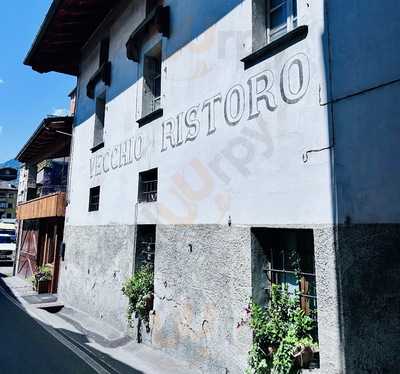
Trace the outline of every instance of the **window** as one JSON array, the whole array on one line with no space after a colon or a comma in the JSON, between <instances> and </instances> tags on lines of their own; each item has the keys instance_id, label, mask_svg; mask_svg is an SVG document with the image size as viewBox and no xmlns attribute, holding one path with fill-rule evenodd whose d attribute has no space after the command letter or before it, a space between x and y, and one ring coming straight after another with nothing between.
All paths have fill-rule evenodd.
<instances>
[{"instance_id":1,"label":"window","mask_svg":"<svg viewBox=\"0 0 400 374\"><path fill-rule=\"evenodd\" d=\"M156 238L156 225L138 225L136 235L136 253L135 268L138 269L143 265L147 265L154 266L154 261Z\"/></svg>"},{"instance_id":2,"label":"window","mask_svg":"<svg viewBox=\"0 0 400 374\"><path fill-rule=\"evenodd\" d=\"M12 209L13 208L13 204L12 203L8 203L8 209Z\"/></svg>"},{"instance_id":3,"label":"window","mask_svg":"<svg viewBox=\"0 0 400 374\"><path fill-rule=\"evenodd\" d=\"M7 218L12 218L12 214L11 213L7 213Z\"/></svg>"},{"instance_id":4,"label":"window","mask_svg":"<svg viewBox=\"0 0 400 374\"><path fill-rule=\"evenodd\" d=\"M100 210L99 209L100 193L100 186L97 186L90 189L89 198L89 212L96 211Z\"/></svg>"},{"instance_id":5,"label":"window","mask_svg":"<svg viewBox=\"0 0 400 374\"><path fill-rule=\"evenodd\" d=\"M252 228L253 244L253 269L257 269L254 278L260 283L253 286L253 293L256 292L256 300L267 305L272 284L276 284L284 286L293 294L297 294L299 298L299 304L305 313L309 315L316 320L317 316L317 302L315 268L313 231L310 229L278 229ZM313 334L317 340L317 327Z\"/></svg>"},{"instance_id":6,"label":"window","mask_svg":"<svg viewBox=\"0 0 400 374\"><path fill-rule=\"evenodd\" d=\"M147 202L153 202L157 201L158 176L158 169L156 168L150 170L139 173L138 199L138 203Z\"/></svg>"},{"instance_id":7,"label":"window","mask_svg":"<svg viewBox=\"0 0 400 374\"><path fill-rule=\"evenodd\" d=\"M96 98L96 108L95 119L94 132L93 147L96 148L102 145L103 145L104 139L104 128L105 114L105 110L106 102L105 93L103 93Z\"/></svg>"},{"instance_id":8,"label":"window","mask_svg":"<svg viewBox=\"0 0 400 374\"><path fill-rule=\"evenodd\" d=\"M3 209L7 209L8 205L7 202L0 202L0 208Z\"/></svg>"},{"instance_id":9,"label":"window","mask_svg":"<svg viewBox=\"0 0 400 374\"><path fill-rule=\"evenodd\" d=\"M144 82L143 95L143 111L142 115L143 117L161 108L161 43L159 43L145 54L144 58L143 75Z\"/></svg>"},{"instance_id":10,"label":"window","mask_svg":"<svg viewBox=\"0 0 400 374\"><path fill-rule=\"evenodd\" d=\"M266 9L266 18L267 40L267 44L277 39L283 35L297 27L297 0L267 0Z\"/></svg>"}]
</instances>

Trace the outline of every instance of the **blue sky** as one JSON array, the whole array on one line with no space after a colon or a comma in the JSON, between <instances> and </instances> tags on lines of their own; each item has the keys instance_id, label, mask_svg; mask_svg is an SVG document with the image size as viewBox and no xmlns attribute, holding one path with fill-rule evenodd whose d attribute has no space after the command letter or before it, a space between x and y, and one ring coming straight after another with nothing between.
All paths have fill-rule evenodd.
<instances>
[{"instance_id":1,"label":"blue sky","mask_svg":"<svg viewBox=\"0 0 400 374\"><path fill-rule=\"evenodd\" d=\"M15 157L18 152L44 117L57 111L69 108L68 94L73 88L75 84L75 77L54 73L40 74L34 71L30 67L23 65L24 58L30 47L51 3L51 0L37 0L33 1L18 0L3 3L0 26L0 40L2 48L0 59L0 163Z\"/></svg>"}]
</instances>

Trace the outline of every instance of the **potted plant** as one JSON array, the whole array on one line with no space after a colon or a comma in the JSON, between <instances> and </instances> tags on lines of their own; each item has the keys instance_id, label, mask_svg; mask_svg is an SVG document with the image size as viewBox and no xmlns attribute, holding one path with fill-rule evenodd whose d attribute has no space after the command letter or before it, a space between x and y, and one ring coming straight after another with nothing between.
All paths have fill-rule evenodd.
<instances>
[{"instance_id":1,"label":"potted plant","mask_svg":"<svg viewBox=\"0 0 400 374\"><path fill-rule=\"evenodd\" d=\"M51 291L52 269L50 266L46 265L39 267L38 271L34 274L32 281L34 289L39 293L37 294L50 293Z\"/></svg>"},{"instance_id":2,"label":"potted plant","mask_svg":"<svg viewBox=\"0 0 400 374\"><path fill-rule=\"evenodd\" d=\"M276 285L272 286L271 298L268 308L264 308L257 304L252 302L246 309L246 317L238 325L238 327L248 322L253 331L253 343L249 355L249 367L246 372L248 374L292 374L299 373L302 368L307 368L314 357L314 353L318 348L317 344L313 339L311 335L315 323L312 318L305 314L298 304L298 298L288 292L287 288Z\"/></svg>"},{"instance_id":3,"label":"potted plant","mask_svg":"<svg viewBox=\"0 0 400 374\"><path fill-rule=\"evenodd\" d=\"M133 322L133 314L145 322L147 328L148 328L149 318L149 312L153 309L154 291L154 271L152 265L143 265L138 271L124 283L122 290L123 294L128 297L129 302L127 314L129 324L132 328Z\"/></svg>"}]
</instances>

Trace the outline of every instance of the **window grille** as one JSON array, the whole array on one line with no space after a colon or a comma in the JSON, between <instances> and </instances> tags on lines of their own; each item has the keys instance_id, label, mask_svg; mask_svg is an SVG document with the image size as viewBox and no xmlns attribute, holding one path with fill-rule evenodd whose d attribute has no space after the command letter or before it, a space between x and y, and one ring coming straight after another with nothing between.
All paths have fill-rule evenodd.
<instances>
[{"instance_id":1,"label":"window grille","mask_svg":"<svg viewBox=\"0 0 400 374\"><path fill-rule=\"evenodd\" d=\"M254 262L254 270L256 273L254 277L253 294L256 301L267 308L270 300L272 285L278 285L287 290L294 297L298 298L298 304L304 312L317 322L317 297L315 268L314 245L314 237L312 229L291 229L259 228L252 228L252 233L254 240L252 245ZM312 333L313 337L318 341L318 327L316 322L315 327Z\"/></svg>"},{"instance_id":2,"label":"window grille","mask_svg":"<svg viewBox=\"0 0 400 374\"><path fill-rule=\"evenodd\" d=\"M153 169L139 173L139 187L138 192L139 190L138 199L139 203L148 202L153 202L157 201L158 179L158 169Z\"/></svg>"},{"instance_id":3,"label":"window grille","mask_svg":"<svg viewBox=\"0 0 400 374\"><path fill-rule=\"evenodd\" d=\"M154 261L156 241L156 225L138 225L137 227L136 253L135 268L138 269L143 265L147 265L154 266Z\"/></svg>"},{"instance_id":4,"label":"window grille","mask_svg":"<svg viewBox=\"0 0 400 374\"><path fill-rule=\"evenodd\" d=\"M97 186L90 189L89 198L89 212L96 211L100 210L99 209L100 195L100 186Z\"/></svg>"}]
</instances>

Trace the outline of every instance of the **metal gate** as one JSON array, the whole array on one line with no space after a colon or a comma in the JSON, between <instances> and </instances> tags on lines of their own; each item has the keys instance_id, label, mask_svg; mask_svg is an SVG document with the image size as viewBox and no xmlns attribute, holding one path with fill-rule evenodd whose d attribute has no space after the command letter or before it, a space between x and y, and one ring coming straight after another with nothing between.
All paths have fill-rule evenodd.
<instances>
[{"instance_id":1,"label":"metal gate","mask_svg":"<svg viewBox=\"0 0 400 374\"><path fill-rule=\"evenodd\" d=\"M17 274L25 278L31 277L38 267L37 262L37 254L39 235L39 220L27 220L23 221L23 225L21 234L19 259L18 263Z\"/></svg>"}]
</instances>

